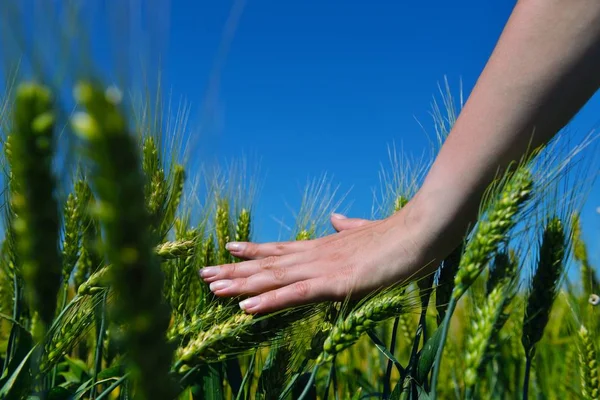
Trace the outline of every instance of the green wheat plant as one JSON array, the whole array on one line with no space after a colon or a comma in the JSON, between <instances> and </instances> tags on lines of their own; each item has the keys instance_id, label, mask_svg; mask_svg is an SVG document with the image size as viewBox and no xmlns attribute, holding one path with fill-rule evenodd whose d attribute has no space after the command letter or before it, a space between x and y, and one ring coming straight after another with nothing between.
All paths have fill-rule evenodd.
<instances>
[{"instance_id":1,"label":"green wheat plant","mask_svg":"<svg viewBox=\"0 0 600 400\"><path fill-rule=\"evenodd\" d=\"M598 363L600 296L594 263L594 247L585 243L581 217L585 179L569 183L570 175L582 176L580 155L591 139L572 149L559 137L498 178L489 188L476 221L457 247L426 276L397 282L363 297L315 303L259 315L246 314L237 306L241 298L226 299L214 296L198 273L203 267L244 262L226 251L227 242L261 241L260 228L269 222L260 211L260 172L246 159L213 166L190 155L193 132L188 125L189 104L174 107L164 96L160 71L145 70L142 90L126 74L135 46L117 45L115 68L104 75L87 42L85 5L41 0L45 13L32 24L17 22L28 15L24 4L11 0L0 3L3 84L0 96L0 136L3 191L0 218L0 399L128 399L285 400L318 399L528 399L599 398ZM460 111L463 95L453 96L446 80L431 112L435 132L426 156L417 158L392 144L388 149L389 164L380 170L370 215L376 220L407 210ZM350 192L344 192L329 174L308 179L296 205L289 206L291 223L279 218L280 240L310 242L335 233L328 220L333 212L345 213ZM28 38L50 37L57 49L38 40L27 43ZM119 26L122 43L133 27ZM61 56L48 61L53 49Z\"/></svg>"}]
</instances>

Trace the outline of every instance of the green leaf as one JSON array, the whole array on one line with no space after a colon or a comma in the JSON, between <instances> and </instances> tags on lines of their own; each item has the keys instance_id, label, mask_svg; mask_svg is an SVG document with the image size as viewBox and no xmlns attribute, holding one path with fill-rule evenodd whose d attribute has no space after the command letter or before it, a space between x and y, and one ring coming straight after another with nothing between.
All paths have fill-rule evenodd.
<instances>
[{"instance_id":1,"label":"green leaf","mask_svg":"<svg viewBox=\"0 0 600 400\"><path fill-rule=\"evenodd\" d=\"M202 396L201 398L209 400L224 400L223 385L222 363L216 364L209 364L200 369L201 373L201 378Z\"/></svg>"},{"instance_id":2,"label":"green leaf","mask_svg":"<svg viewBox=\"0 0 600 400\"><path fill-rule=\"evenodd\" d=\"M2 380L0 384L3 384L8 377L28 354L33 346L33 341L29 332L14 324L11 331L11 346L17 345L15 352L2 376Z\"/></svg>"},{"instance_id":3,"label":"green leaf","mask_svg":"<svg viewBox=\"0 0 600 400\"><path fill-rule=\"evenodd\" d=\"M178 400L193 400L193 392L191 388L188 388L185 390L179 395Z\"/></svg>"},{"instance_id":4,"label":"green leaf","mask_svg":"<svg viewBox=\"0 0 600 400\"><path fill-rule=\"evenodd\" d=\"M417 386L418 399L421 400L431 400L432 398L421 386Z\"/></svg>"},{"instance_id":5,"label":"green leaf","mask_svg":"<svg viewBox=\"0 0 600 400\"><path fill-rule=\"evenodd\" d=\"M65 380L67 384L80 383L81 381L81 376L76 374L72 371L68 371L64 372L60 372L58 375L62 376Z\"/></svg>"},{"instance_id":6,"label":"green leaf","mask_svg":"<svg viewBox=\"0 0 600 400\"><path fill-rule=\"evenodd\" d=\"M21 374L28 372L30 368L25 368L30 357L36 349L34 346L29 352L22 360L2 387L0 391L0 399L16 399L21 397L21 391L27 386L23 380L26 377Z\"/></svg>"},{"instance_id":7,"label":"green leaf","mask_svg":"<svg viewBox=\"0 0 600 400\"><path fill-rule=\"evenodd\" d=\"M254 372L254 368L257 352L255 352L252 357L248 366L248 368L241 383L241 389L243 389L248 385L248 387L246 391L248 395L250 392L250 388L248 384L249 383L252 376ZM239 390L237 396L236 395L236 400L241 400L244 390Z\"/></svg>"},{"instance_id":8,"label":"green leaf","mask_svg":"<svg viewBox=\"0 0 600 400\"><path fill-rule=\"evenodd\" d=\"M70 370L77 376L78 376L79 380L86 379L82 376L90 376L87 365L81 359L72 358L67 355L64 356L65 362L69 367Z\"/></svg>"},{"instance_id":9,"label":"green leaf","mask_svg":"<svg viewBox=\"0 0 600 400\"><path fill-rule=\"evenodd\" d=\"M359 388L354 395L353 394L352 400L359 400L361 398L362 392L362 388Z\"/></svg>"},{"instance_id":10,"label":"green leaf","mask_svg":"<svg viewBox=\"0 0 600 400\"><path fill-rule=\"evenodd\" d=\"M119 376L115 377L111 377L103 380L98 380L94 383L92 378L81 384L76 390L73 398L74 400L83 398L83 397L92 387L100 385L112 384L118 381L122 382L124 376Z\"/></svg>"},{"instance_id":11,"label":"green leaf","mask_svg":"<svg viewBox=\"0 0 600 400\"><path fill-rule=\"evenodd\" d=\"M305 373L299 376L297 384L292 391L292 398L300 400L312 400L317 398L317 395L315 379L318 367L318 365L313 369L312 373Z\"/></svg>"},{"instance_id":12,"label":"green leaf","mask_svg":"<svg viewBox=\"0 0 600 400\"><path fill-rule=\"evenodd\" d=\"M398 381L393 390L390 396L390 400L400 400L400 399L402 392L403 387L403 383L402 381Z\"/></svg>"},{"instance_id":13,"label":"green leaf","mask_svg":"<svg viewBox=\"0 0 600 400\"><path fill-rule=\"evenodd\" d=\"M369 330L367 333L379 351L383 354L395 365L399 372L402 377L404 374L404 369L400 363L395 357L387 348L383 342L378 338L372 330Z\"/></svg>"},{"instance_id":14,"label":"green leaf","mask_svg":"<svg viewBox=\"0 0 600 400\"><path fill-rule=\"evenodd\" d=\"M304 360L301 365L298 369L298 372L293 375L292 376L289 381L287 386L286 387L282 392L279 397L279 400L284 400L292 391L296 385L298 380L309 361L308 359L304 359Z\"/></svg>"},{"instance_id":15,"label":"green leaf","mask_svg":"<svg viewBox=\"0 0 600 400\"><path fill-rule=\"evenodd\" d=\"M426 381L429 374L433 366L438 349L439 349L442 335L441 325L427 341L421 351L419 362L417 366L417 374L416 379L418 384L421 385Z\"/></svg>"},{"instance_id":16,"label":"green leaf","mask_svg":"<svg viewBox=\"0 0 600 400\"><path fill-rule=\"evenodd\" d=\"M99 372L97 378L99 380L104 380L121 376L124 372L124 367L120 365L118 365L113 367L107 368Z\"/></svg>"},{"instance_id":17,"label":"green leaf","mask_svg":"<svg viewBox=\"0 0 600 400\"><path fill-rule=\"evenodd\" d=\"M126 374L112 383L108 388L101 393L99 395L96 399L97 400L101 400L106 398L119 386L127 379L128 375L129 374Z\"/></svg>"}]
</instances>

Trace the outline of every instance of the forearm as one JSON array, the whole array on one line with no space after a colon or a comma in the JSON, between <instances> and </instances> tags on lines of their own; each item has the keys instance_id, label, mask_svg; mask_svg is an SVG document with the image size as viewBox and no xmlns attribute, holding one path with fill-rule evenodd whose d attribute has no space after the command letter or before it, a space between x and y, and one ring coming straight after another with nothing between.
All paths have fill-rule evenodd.
<instances>
[{"instance_id":1,"label":"forearm","mask_svg":"<svg viewBox=\"0 0 600 400\"><path fill-rule=\"evenodd\" d=\"M486 66L415 199L413 216L419 223L432 224L424 215L431 213L434 207L437 220L431 228L438 234L460 235L476 215L483 192L497 174L525 155L527 151L547 142L562 128L597 90L600 83L600 0L522 0L516 6Z\"/></svg>"}]
</instances>

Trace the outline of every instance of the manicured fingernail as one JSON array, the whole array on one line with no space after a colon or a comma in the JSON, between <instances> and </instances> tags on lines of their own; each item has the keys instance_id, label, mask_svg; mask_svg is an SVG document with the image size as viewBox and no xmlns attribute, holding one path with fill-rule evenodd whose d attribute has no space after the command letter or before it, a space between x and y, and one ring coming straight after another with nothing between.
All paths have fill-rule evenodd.
<instances>
[{"instance_id":1,"label":"manicured fingernail","mask_svg":"<svg viewBox=\"0 0 600 400\"><path fill-rule=\"evenodd\" d=\"M215 291L224 289L230 286L231 286L232 282L231 280L219 280L221 281L217 281L210 284L209 287L211 291Z\"/></svg>"},{"instance_id":2,"label":"manicured fingernail","mask_svg":"<svg viewBox=\"0 0 600 400\"><path fill-rule=\"evenodd\" d=\"M237 252L244 250L245 246L245 244L244 243L234 242L230 242L226 244L225 247L228 251L239 251Z\"/></svg>"},{"instance_id":3,"label":"manicured fingernail","mask_svg":"<svg viewBox=\"0 0 600 400\"><path fill-rule=\"evenodd\" d=\"M247 311L251 309L256 307L260 302L260 298L258 297L254 297L241 301L239 304L240 308L245 311Z\"/></svg>"},{"instance_id":4,"label":"manicured fingernail","mask_svg":"<svg viewBox=\"0 0 600 400\"><path fill-rule=\"evenodd\" d=\"M333 213L332 216L333 218L338 219L347 219L347 217L341 214L337 213Z\"/></svg>"},{"instance_id":5,"label":"manicured fingernail","mask_svg":"<svg viewBox=\"0 0 600 400\"><path fill-rule=\"evenodd\" d=\"M201 269L200 274L200 276L203 278L210 278L215 276L219 273L220 269L219 267L208 267Z\"/></svg>"}]
</instances>

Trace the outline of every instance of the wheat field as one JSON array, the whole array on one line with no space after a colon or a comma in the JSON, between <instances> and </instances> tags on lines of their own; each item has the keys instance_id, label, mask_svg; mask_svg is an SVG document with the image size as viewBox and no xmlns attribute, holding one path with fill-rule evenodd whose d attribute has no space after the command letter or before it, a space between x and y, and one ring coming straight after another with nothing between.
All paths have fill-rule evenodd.
<instances>
[{"instance_id":1,"label":"wheat field","mask_svg":"<svg viewBox=\"0 0 600 400\"><path fill-rule=\"evenodd\" d=\"M20 65L6 74L0 95L1 160L3 189L0 270L0 399L237 399L600 399L598 368L600 285L581 234L580 211L589 181L571 178L587 168L579 153L592 139L571 149L559 137L493 181L481 205L479 218L462 243L439 266L435 274L397 284L359 300L320 303L264 315L249 315L240 310L237 299L215 298L198 274L202 267L238 261L224 247L230 241L254 241L255 179L241 162L223 169L191 171L173 143L185 142L185 123L176 121L174 130L164 129L160 122L170 111L152 95L135 102L129 88L114 85L84 63L70 66L68 78L49 79L43 57L35 58L35 47L21 56L35 60L40 70L28 71ZM390 166L383 168L375 218L383 218L400 210L415 193L431 160L420 165L395 149L390 152ZM307 186L289 240L312 240L327 233L328 217L340 203L329 179L317 179ZM441 144L458 113L448 93L444 105L433 112ZM0 7L5 16L19 7L7 4ZM68 28L58 26L57 32L69 39ZM17 50L3 55L16 58ZM144 107L155 103L151 113Z\"/></svg>"}]
</instances>

